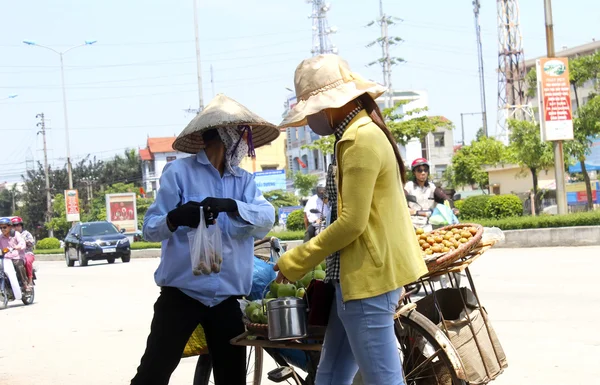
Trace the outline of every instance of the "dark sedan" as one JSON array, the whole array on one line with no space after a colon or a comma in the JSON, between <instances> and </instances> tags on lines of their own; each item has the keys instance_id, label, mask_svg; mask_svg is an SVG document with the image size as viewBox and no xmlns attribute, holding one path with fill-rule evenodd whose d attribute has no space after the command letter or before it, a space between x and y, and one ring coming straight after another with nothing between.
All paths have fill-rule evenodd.
<instances>
[{"instance_id":1,"label":"dark sedan","mask_svg":"<svg viewBox=\"0 0 600 385\"><path fill-rule=\"evenodd\" d=\"M79 223L72 227L64 241L65 245L65 259L67 266L72 267L76 260L82 266L87 266L89 260L106 260L110 263L114 263L117 258L119 258L126 263L130 261L131 254L130 243L127 237L111 223L106 221L100 221L98 222L89 222Z\"/></svg>"}]
</instances>

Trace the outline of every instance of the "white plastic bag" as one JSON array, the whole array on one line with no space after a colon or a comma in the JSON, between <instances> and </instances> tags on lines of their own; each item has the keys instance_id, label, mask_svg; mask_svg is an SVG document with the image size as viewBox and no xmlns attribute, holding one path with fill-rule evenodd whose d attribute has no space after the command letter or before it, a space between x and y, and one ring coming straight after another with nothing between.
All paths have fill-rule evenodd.
<instances>
[{"instance_id":1,"label":"white plastic bag","mask_svg":"<svg viewBox=\"0 0 600 385\"><path fill-rule=\"evenodd\" d=\"M482 242L486 242L490 241L501 242L505 240L505 236L502 230L496 227L484 227L484 229L482 237Z\"/></svg>"},{"instance_id":2,"label":"white plastic bag","mask_svg":"<svg viewBox=\"0 0 600 385\"><path fill-rule=\"evenodd\" d=\"M222 254L222 246L221 231L219 227L216 223L207 227L206 226L202 207L200 207L200 221L197 229L189 232L188 236L190 247L190 252L192 271L194 275L209 275L212 273L219 273L221 269L221 265L223 261Z\"/></svg>"}]
</instances>

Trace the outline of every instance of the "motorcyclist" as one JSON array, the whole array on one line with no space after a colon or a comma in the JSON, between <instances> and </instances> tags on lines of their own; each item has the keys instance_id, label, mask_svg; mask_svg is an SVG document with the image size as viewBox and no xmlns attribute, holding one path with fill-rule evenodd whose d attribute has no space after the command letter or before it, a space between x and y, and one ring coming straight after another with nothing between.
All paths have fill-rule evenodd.
<instances>
[{"instance_id":1,"label":"motorcyclist","mask_svg":"<svg viewBox=\"0 0 600 385\"><path fill-rule=\"evenodd\" d=\"M33 285L33 262L35 261L35 257L33 251L35 244L35 240L32 234L28 231L23 229L23 221L21 217L12 217L11 222L15 231L21 234L21 237L25 240L26 246L24 258L24 262L28 281L28 288Z\"/></svg>"},{"instance_id":2,"label":"motorcyclist","mask_svg":"<svg viewBox=\"0 0 600 385\"><path fill-rule=\"evenodd\" d=\"M434 209L437 204L443 204L447 201L456 215L458 211L454 206L453 202L440 187L435 186L433 182L429 181L430 169L429 162L424 158L417 158L412 162L411 167L413 176L413 180L409 181L405 184L405 194L414 196L417 202L409 202L411 217L415 226L421 227L427 224L427 217L429 216L426 212Z\"/></svg>"},{"instance_id":3,"label":"motorcyclist","mask_svg":"<svg viewBox=\"0 0 600 385\"><path fill-rule=\"evenodd\" d=\"M21 282L25 283L26 279L25 270L22 257L23 257L26 247L25 241L18 232L14 231L10 218L4 217L0 219L0 246L4 259L4 271L8 276L15 298L21 298L22 294L18 276L20 275L21 279ZM13 263L5 263L9 261Z\"/></svg>"},{"instance_id":4,"label":"motorcyclist","mask_svg":"<svg viewBox=\"0 0 600 385\"><path fill-rule=\"evenodd\" d=\"M316 192L307 202L304 209L304 222L306 231L305 236L305 242L316 236L316 229L329 214L329 207L326 202L325 186L320 185L316 187Z\"/></svg>"}]
</instances>

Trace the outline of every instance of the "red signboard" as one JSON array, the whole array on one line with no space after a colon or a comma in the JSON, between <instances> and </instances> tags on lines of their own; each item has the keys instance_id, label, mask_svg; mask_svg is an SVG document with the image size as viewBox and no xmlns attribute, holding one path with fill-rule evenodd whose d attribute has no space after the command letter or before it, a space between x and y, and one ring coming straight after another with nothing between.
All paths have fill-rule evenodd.
<instances>
[{"instance_id":1,"label":"red signboard","mask_svg":"<svg viewBox=\"0 0 600 385\"><path fill-rule=\"evenodd\" d=\"M577 201L580 202L587 202L587 196L586 191L577 191ZM597 200L597 190L592 190L592 200L595 201Z\"/></svg>"}]
</instances>

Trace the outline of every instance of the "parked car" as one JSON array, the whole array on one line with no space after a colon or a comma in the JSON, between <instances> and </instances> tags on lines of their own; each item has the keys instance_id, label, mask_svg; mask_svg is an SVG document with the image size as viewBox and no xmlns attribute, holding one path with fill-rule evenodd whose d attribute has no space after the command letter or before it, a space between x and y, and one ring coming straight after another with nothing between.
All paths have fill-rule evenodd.
<instances>
[{"instance_id":1,"label":"parked car","mask_svg":"<svg viewBox=\"0 0 600 385\"><path fill-rule=\"evenodd\" d=\"M123 233L125 229L119 231L112 223L105 221L100 221L96 222L88 222L78 223L71 228L64 241L65 245L65 260L68 267L73 267L76 260L80 266L87 266L89 260L106 260L112 264L118 257L125 263L130 262L131 252L130 243L128 238Z\"/></svg>"}]
</instances>

